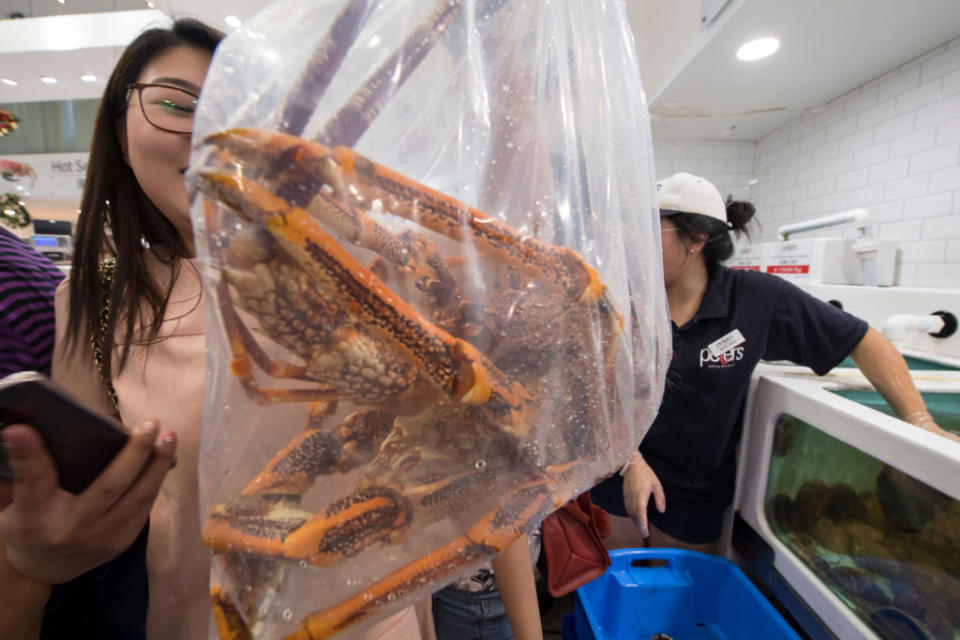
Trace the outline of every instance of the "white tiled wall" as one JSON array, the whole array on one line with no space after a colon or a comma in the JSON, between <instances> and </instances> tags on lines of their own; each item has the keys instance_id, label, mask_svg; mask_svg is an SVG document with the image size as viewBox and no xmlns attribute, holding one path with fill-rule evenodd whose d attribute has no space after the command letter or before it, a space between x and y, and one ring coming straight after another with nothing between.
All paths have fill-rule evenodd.
<instances>
[{"instance_id":1,"label":"white tiled wall","mask_svg":"<svg viewBox=\"0 0 960 640\"><path fill-rule=\"evenodd\" d=\"M708 142L658 141L654 140L654 151L656 176L659 180L681 171L702 176L714 183L724 197L731 194L737 199L750 199L750 181L754 178L755 150L756 145L751 142Z\"/></svg>"},{"instance_id":2,"label":"white tiled wall","mask_svg":"<svg viewBox=\"0 0 960 640\"><path fill-rule=\"evenodd\" d=\"M776 229L782 224L862 206L870 210L878 237L899 241L897 284L907 286L960 287L960 38L876 79L759 140L755 145L748 143L654 141L658 178L680 170L698 172L717 184L722 193L750 199L756 204L761 228L753 233L755 241L776 240ZM853 235L852 230L820 230L817 235Z\"/></svg>"}]
</instances>

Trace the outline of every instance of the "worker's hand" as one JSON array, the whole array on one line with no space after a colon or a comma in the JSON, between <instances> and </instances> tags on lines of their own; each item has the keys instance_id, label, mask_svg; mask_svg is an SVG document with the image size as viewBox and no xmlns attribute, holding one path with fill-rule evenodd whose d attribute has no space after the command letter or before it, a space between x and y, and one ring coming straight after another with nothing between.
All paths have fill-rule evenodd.
<instances>
[{"instance_id":1,"label":"worker's hand","mask_svg":"<svg viewBox=\"0 0 960 640\"><path fill-rule=\"evenodd\" d=\"M659 512L664 513L666 508L665 495L661 484L652 468L645 462L640 454L636 452L623 471L624 479L623 488L626 509L633 523L639 527L644 538L649 536L647 517L647 509L651 494L654 498L656 507Z\"/></svg>"},{"instance_id":2,"label":"worker's hand","mask_svg":"<svg viewBox=\"0 0 960 640\"><path fill-rule=\"evenodd\" d=\"M60 488L54 464L36 431L24 425L13 425L5 428L0 434L13 479L0 488L0 523L0 536L6 545L7 558L14 569L36 582L54 584L65 582L117 556L132 544L144 525L163 480L173 461L176 447L175 433L168 432L159 437L157 423L143 423L133 430L126 445L82 494L74 495Z\"/></svg>"},{"instance_id":3,"label":"worker's hand","mask_svg":"<svg viewBox=\"0 0 960 640\"><path fill-rule=\"evenodd\" d=\"M957 442L960 442L960 435L949 432L943 429L937 424L929 413L925 411L918 411L905 417L904 420L916 426L932 432Z\"/></svg>"}]
</instances>

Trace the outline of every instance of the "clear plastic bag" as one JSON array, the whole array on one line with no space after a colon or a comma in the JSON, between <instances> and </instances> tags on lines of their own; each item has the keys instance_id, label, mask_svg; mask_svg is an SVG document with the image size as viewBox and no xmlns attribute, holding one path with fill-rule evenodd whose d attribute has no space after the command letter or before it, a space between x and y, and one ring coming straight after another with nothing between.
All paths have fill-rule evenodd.
<instances>
[{"instance_id":1,"label":"clear plastic bag","mask_svg":"<svg viewBox=\"0 0 960 640\"><path fill-rule=\"evenodd\" d=\"M648 116L622 2L610 1L413 0L401 2L283 0L270 6L222 42L209 71L197 114L190 174L197 251L205 276L209 358L201 464L201 497L205 543L213 549L219 625L250 630L256 638L325 637L349 628L349 633L428 594L487 560L562 504L620 468L643 437L659 406L669 349Z\"/></svg>"}]
</instances>

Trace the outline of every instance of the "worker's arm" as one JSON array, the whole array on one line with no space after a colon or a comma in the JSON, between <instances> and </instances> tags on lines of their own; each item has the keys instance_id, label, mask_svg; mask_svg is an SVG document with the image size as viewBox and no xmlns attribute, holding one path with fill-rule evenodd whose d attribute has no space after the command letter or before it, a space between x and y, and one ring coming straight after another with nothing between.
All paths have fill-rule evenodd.
<instances>
[{"instance_id":1,"label":"worker's arm","mask_svg":"<svg viewBox=\"0 0 960 640\"><path fill-rule=\"evenodd\" d=\"M894 345L875 329L871 328L850 355L862 373L873 385L894 411L906 422L956 441L960 443L960 436L947 432L938 426L928 412L923 399L913 382L906 362Z\"/></svg>"}]
</instances>

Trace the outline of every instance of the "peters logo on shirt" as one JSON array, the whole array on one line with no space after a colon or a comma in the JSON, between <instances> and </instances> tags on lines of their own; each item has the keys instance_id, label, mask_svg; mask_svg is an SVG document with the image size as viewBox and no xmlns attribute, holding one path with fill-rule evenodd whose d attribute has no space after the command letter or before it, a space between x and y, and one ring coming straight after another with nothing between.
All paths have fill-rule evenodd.
<instances>
[{"instance_id":1,"label":"peters logo on shirt","mask_svg":"<svg viewBox=\"0 0 960 640\"><path fill-rule=\"evenodd\" d=\"M733 366L733 364L743 358L745 348L741 346L736 347L715 355L707 348L703 348L700 352L699 356L700 368L727 368Z\"/></svg>"},{"instance_id":2,"label":"peters logo on shirt","mask_svg":"<svg viewBox=\"0 0 960 640\"><path fill-rule=\"evenodd\" d=\"M733 329L732 331L702 349L699 354L700 368L727 368L743 358L745 338L739 330Z\"/></svg>"}]
</instances>

